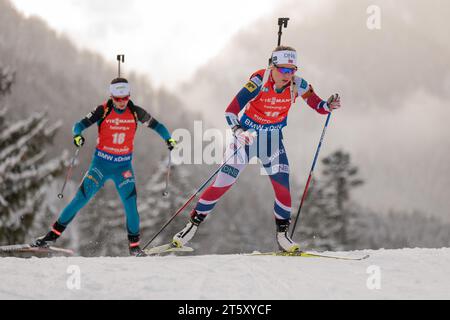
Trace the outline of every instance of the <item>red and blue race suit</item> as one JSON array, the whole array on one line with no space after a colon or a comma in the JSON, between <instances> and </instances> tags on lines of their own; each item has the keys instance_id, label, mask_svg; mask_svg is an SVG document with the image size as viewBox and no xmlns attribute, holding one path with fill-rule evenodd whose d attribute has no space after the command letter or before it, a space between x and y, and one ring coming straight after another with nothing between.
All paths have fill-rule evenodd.
<instances>
[{"instance_id":1,"label":"red and blue race suit","mask_svg":"<svg viewBox=\"0 0 450 320\"><path fill-rule=\"evenodd\" d=\"M284 145L281 131L287 124L288 112L298 96L301 96L306 103L320 114L329 114L327 103L316 95L312 87L303 78L295 77L295 81L288 84L278 91L270 73L267 80L264 84L266 70L260 70L252 74L248 82L235 97L227 108L225 113L226 119L231 128L239 125L245 130L253 129L257 132L257 141L250 146L240 149L234 159L225 165L212 184L201 196L195 208L198 213L206 216L211 212L218 201L232 186L251 159L256 156L263 165L263 173L269 176L275 194L274 209L274 215L277 220L290 220L292 207L289 186L289 164L287 155ZM239 145L237 140L226 149L225 159L232 157ZM241 111L243 115L239 118Z\"/></svg>"}]
</instances>

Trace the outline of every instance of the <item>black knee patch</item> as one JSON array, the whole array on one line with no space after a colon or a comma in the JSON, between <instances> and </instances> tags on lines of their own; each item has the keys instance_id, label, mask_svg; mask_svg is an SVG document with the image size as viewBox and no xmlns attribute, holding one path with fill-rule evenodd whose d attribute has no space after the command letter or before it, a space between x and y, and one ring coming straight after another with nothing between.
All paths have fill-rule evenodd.
<instances>
[{"instance_id":1,"label":"black knee patch","mask_svg":"<svg viewBox=\"0 0 450 320\"><path fill-rule=\"evenodd\" d=\"M86 191L84 185L84 180L83 180L79 188L79 190L82 194L85 199L86 197Z\"/></svg>"},{"instance_id":2,"label":"black knee patch","mask_svg":"<svg viewBox=\"0 0 450 320\"><path fill-rule=\"evenodd\" d=\"M128 200L129 199L133 197L137 197L137 191L135 186L132 191L126 199Z\"/></svg>"}]
</instances>

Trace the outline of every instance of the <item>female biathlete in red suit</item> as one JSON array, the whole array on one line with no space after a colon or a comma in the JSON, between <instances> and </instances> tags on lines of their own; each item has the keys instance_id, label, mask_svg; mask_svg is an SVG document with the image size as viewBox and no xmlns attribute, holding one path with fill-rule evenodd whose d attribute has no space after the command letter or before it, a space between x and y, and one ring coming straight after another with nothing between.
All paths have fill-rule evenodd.
<instances>
[{"instance_id":1,"label":"female biathlete in red suit","mask_svg":"<svg viewBox=\"0 0 450 320\"><path fill-rule=\"evenodd\" d=\"M235 140L226 150L225 159L230 159L239 147L243 146L237 153L234 158L225 165L212 184L201 196L195 208L191 213L191 217L185 228L175 235L173 239L173 245L179 247L185 245L194 235L199 225L213 209L217 202L232 186L251 158L256 157L260 160L271 182L275 195L274 207L273 211L277 228L277 234L276 239L281 250L291 252L299 250L299 245L293 242L287 234L291 216L291 199L289 187L289 166L287 154L283 144L282 130L287 124L287 118L290 108L299 95L311 108L324 115L340 107L340 99L337 94L330 97L327 102L317 96L312 87L307 81L295 75L297 68L297 54L294 48L281 46L276 48L272 54L270 67L266 70L260 70L252 74L249 81L233 100L226 110L226 119L234 134ZM242 117L237 116L243 111Z\"/></svg>"}]
</instances>

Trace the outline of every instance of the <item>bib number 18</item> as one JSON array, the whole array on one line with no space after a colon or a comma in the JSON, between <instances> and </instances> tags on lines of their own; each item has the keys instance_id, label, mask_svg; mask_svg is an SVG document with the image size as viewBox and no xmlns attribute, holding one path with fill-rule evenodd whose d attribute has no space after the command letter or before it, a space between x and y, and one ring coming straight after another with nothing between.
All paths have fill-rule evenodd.
<instances>
[{"instance_id":1,"label":"bib number 18","mask_svg":"<svg viewBox=\"0 0 450 320\"><path fill-rule=\"evenodd\" d=\"M279 116L280 114L280 112L265 112L265 114L267 117L271 117L275 118Z\"/></svg>"},{"instance_id":2,"label":"bib number 18","mask_svg":"<svg viewBox=\"0 0 450 320\"><path fill-rule=\"evenodd\" d=\"M123 144L125 141L126 134L124 133L117 133L113 134L113 143L116 144Z\"/></svg>"}]
</instances>

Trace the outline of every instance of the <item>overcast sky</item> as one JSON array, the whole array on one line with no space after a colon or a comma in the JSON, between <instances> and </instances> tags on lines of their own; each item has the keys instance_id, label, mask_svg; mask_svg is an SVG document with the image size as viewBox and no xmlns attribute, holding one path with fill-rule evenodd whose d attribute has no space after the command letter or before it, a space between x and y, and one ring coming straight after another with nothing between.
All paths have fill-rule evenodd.
<instances>
[{"instance_id":1,"label":"overcast sky","mask_svg":"<svg viewBox=\"0 0 450 320\"><path fill-rule=\"evenodd\" d=\"M170 86L189 79L196 69L218 53L236 32L242 28L249 27L259 18L269 14L275 7L276 0L229 0L225 1L191 0L152 1L144 0L89 0L84 1L74 0L11 0L20 11L27 15L37 15L44 19L52 28L69 36L79 48L90 48L102 54L106 58L114 62L117 52L126 54L125 72L131 68L148 76L156 86Z\"/></svg>"}]
</instances>

